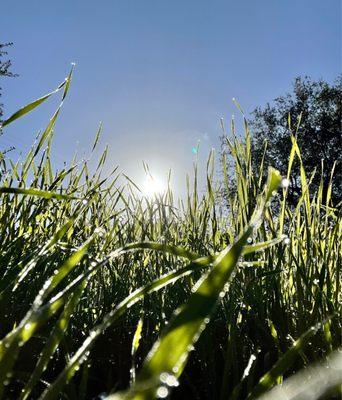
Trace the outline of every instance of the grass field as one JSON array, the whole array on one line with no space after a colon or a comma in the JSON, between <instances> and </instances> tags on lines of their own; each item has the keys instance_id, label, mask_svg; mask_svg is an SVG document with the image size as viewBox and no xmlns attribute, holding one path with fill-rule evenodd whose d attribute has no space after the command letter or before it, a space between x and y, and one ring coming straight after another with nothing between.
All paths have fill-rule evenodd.
<instances>
[{"instance_id":1,"label":"grass field","mask_svg":"<svg viewBox=\"0 0 342 400\"><path fill-rule=\"evenodd\" d=\"M331 204L330 192L323 192L323 186L314 194L310 188L310 175L301 164L301 196L296 207L287 205L288 179L294 162L302 163L294 131L287 175L283 179L277 171L270 169L266 181L263 164L258 172L251 169L251 142L247 125L243 139L228 134L226 140L235 167L228 172L222 159L222 183L214 180L214 154L209 154L206 188L198 188L196 167L188 181L187 194L182 200L174 199L170 186L164 193L145 198L131 179L120 180L116 170L104 177L107 149L100 158L97 169L90 171L86 163L75 160L63 170L55 171L51 164L51 141L54 126L70 84L71 74L57 90L21 109L3 124L4 134L8 125L54 95L62 94L62 101L45 130L23 160L13 163L9 154L1 158L0 201L0 397L6 399L146 399L170 397L176 399L293 399L338 398L341 385L340 320L341 298L341 229L339 205ZM97 147L100 131L95 139L93 150ZM232 191L230 181L236 182Z\"/></svg>"}]
</instances>

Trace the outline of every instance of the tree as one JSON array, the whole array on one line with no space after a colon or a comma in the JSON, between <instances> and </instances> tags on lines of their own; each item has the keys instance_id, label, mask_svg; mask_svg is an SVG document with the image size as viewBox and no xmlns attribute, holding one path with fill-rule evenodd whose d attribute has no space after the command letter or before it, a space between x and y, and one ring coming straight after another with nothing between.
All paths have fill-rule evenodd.
<instances>
[{"instance_id":1,"label":"tree","mask_svg":"<svg viewBox=\"0 0 342 400\"><path fill-rule=\"evenodd\" d=\"M275 99L271 106L268 102L264 108L259 107L255 109L249 122L252 134L253 163L255 172L262 159L266 140L267 142L267 150L265 156L265 165L271 165L278 169L284 174L286 174L291 145L289 122L289 115L293 125L295 126L301 114L301 119L297 133L294 132L296 125L292 131L296 136L301 151L304 166L308 174L318 169L312 183L313 192L317 189L322 176L324 190L325 194L329 183L332 169L335 162L337 163L335 170L332 196L333 204L337 204L341 199L342 192L341 181L341 127L342 105L342 74L332 85L322 80L314 81L307 77L295 79L292 92ZM300 193L299 162L294 165L292 173L291 186L289 192L289 201L295 204ZM321 166L323 162L323 173Z\"/></svg>"},{"instance_id":2,"label":"tree","mask_svg":"<svg viewBox=\"0 0 342 400\"><path fill-rule=\"evenodd\" d=\"M6 48L13 45L11 44L13 43L0 43L0 76L1 78L6 77L14 77L17 75L13 73L10 71L12 65L11 60L6 57L8 53L7 54ZM3 105L4 104L0 103L0 124L2 119L3 113ZM0 86L0 98L2 95L2 89ZM5 57L5 60L2 59Z\"/></svg>"}]
</instances>

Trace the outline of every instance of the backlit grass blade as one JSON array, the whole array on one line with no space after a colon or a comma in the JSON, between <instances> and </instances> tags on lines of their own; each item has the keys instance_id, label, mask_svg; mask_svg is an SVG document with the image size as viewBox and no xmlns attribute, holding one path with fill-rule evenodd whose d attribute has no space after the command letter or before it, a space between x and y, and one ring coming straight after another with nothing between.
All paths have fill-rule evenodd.
<instances>
[{"instance_id":1,"label":"backlit grass blade","mask_svg":"<svg viewBox=\"0 0 342 400\"><path fill-rule=\"evenodd\" d=\"M132 344L131 354L132 358L131 377L131 382L134 382L136 377L136 368L135 364L136 358L136 354L138 350L142 334L143 322L143 315L142 315L139 320L133 337Z\"/></svg>"},{"instance_id":2,"label":"backlit grass blade","mask_svg":"<svg viewBox=\"0 0 342 400\"><path fill-rule=\"evenodd\" d=\"M77 197L65 194L62 194L50 191L46 191L32 188L28 189L9 187L0 187L0 194L20 194L41 197L47 199L68 200L82 200Z\"/></svg>"},{"instance_id":3,"label":"backlit grass blade","mask_svg":"<svg viewBox=\"0 0 342 400\"><path fill-rule=\"evenodd\" d=\"M139 242L135 243L132 243L123 247L123 250L140 250L142 249L158 251L164 253L170 254L190 260L195 260L201 257L199 254L192 251L190 251L179 246L164 244L156 242ZM284 241L288 237L284 234L282 237L268 240L268 241L258 243L251 245L245 245L242 250L242 255L245 255L254 253L264 251L264 250ZM212 262L217 258L219 254L205 256L208 264Z\"/></svg>"},{"instance_id":4,"label":"backlit grass blade","mask_svg":"<svg viewBox=\"0 0 342 400\"><path fill-rule=\"evenodd\" d=\"M290 368L300 352L302 352L310 340L323 325L319 323L312 327L305 332L295 341L293 345L275 364L270 371L265 374L260 380L249 395L248 400L256 399L259 396L276 385L279 378Z\"/></svg>"},{"instance_id":5,"label":"backlit grass blade","mask_svg":"<svg viewBox=\"0 0 342 400\"><path fill-rule=\"evenodd\" d=\"M26 315L16 329L12 330L5 338L0 341L0 399L2 394L6 375L11 374L13 366L16 360L19 350L33 335L38 329L44 323L57 312L64 303L66 299L66 295L62 296L57 296L44 306L41 306L44 300L48 295L67 274L79 263L86 253L91 242L90 240L69 258L63 264L52 277L45 284L34 300L33 304Z\"/></svg>"},{"instance_id":6,"label":"backlit grass blade","mask_svg":"<svg viewBox=\"0 0 342 400\"><path fill-rule=\"evenodd\" d=\"M243 256L244 255L261 252L282 242L286 240L287 236L286 235L282 235L281 237L273 239L271 239L267 241L258 243L251 245L245 245L242 251Z\"/></svg>"},{"instance_id":7,"label":"backlit grass blade","mask_svg":"<svg viewBox=\"0 0 342 400\"><path fill-rule=\"evenodd\" d=\"M20 109L11 116L6 120L3 122L1 126L2 128L8 125L17 119L23 116L31 111L47 100L49 97L56 93L60 90L66 85L67 81L68 80L65 80L53 91L30 103Z\"/></svg>"},{"instance_id":8,"label":"backlit grass blade","mask_svg":"<svg viewBox=\"0 0 342 400\"><path fill-rule=\"evenodd\" d=\"M341 396L342 391L341 387L342 383L342 356L341 352L337 350L329 356L327 361L323 361L307 367L285 380L282 384L275 387L271 390L260 397L258 397L258 400L315 400L326 398L330 398L331 395Z\"/></svg>"},{"instance_id":9,"label":"backlit grass blade","mask_svg":"<svg viewBox=\"0 0 342 400\"><path fill-rule=\"evenodd\" d=\"M5 297L6 291L11 290L15 291L18 285L34 268L44 255L64 237L68 232L71 228L75 220L74 218L71 218L59 228L47 242L46 244L41 247L38 251L34 252L30 255L29 259L24 259L15 266L10 273L6 275L2 278L0 286L0 301Z\"/></svg>"},{"instance_id":10,"label":"backlit grass blade","mask_svg":"<svg viewBox=\"0 0 342 400\"><path fill-rule=\"evenodd\" d=\"M68 326L71 314L75 311L75 308L79 300L86 283L85 280L75 291L70 298L66 304L62 313L54 327L49 338L42 351L40 357L36 366L29 380L26 385L22 391L21 399L23 400L27 399L35 385L36 385L42 374L48 365L61 340L63 339L65 332Z\"/></svg>"}]
</instances>

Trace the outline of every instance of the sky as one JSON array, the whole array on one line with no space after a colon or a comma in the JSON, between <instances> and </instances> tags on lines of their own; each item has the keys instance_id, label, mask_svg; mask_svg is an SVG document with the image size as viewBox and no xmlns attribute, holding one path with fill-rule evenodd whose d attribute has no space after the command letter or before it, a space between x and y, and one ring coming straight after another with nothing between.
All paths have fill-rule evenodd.
<instances>
[{"instance_id":1,"label":"sky","mask_svg":"<svg viewBox=\"0 0 342 400\"><path fill-rule=\"evenodd\" d=\"M14 71L20 75L15 79L4 79L2 84L6 118L23 105L54 89L68 73L72 62L76 63L71 89L55 129L54 148L54 163L59 167L70 160L75 151L82 157L88 158L99 123L103 122L103 134L98 152L93 156L94 161L107 142L110 147L108 169L116 165L139 183L142 178L142 160L149 164L152 173L164 178L171 167L175 186L184 185L186 172L190 172L194 161L198 156L202 167L211 147L219 153L220 118L227 120L234 114L239 118L239 113L232 101L233 96L238 100L246 114L290 90L294 78L302 74L332 82L341 71L341 4L339 0L248 0L244 1L220 0L104 0L92 1L88 0L30 1L5 1L1 6L0 42L15 42L10 51ZM14 145L18 153L27 151L39 130L44 129L59 100L58 96L7 128L0 140L0 148ZM195 155L193 149L200 142L199 154Z\"/></svg>"}]
</instances>

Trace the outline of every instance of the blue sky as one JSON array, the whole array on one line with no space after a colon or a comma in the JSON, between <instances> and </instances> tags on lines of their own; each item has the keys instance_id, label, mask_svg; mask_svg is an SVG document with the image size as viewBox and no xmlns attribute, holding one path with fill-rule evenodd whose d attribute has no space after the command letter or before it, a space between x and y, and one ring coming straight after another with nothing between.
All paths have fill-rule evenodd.
<instances>
[{"instance_id":1,"label":"blue sky","mask_svg":"<svg viewBox=\"0 0 342 400\"><path fill-rule=\"evenodd\" d=\"M257 1L147 0L100 0L96 2L87 0L27 1L6 2L1 7L0 42L12 41L16 44L10 51L14 71L21 75L16 79L7 79L0 83L4 91L3 100L7 117L22 105L56 87L68 72L71 62L77 62L71 90L55 130L55 161L57 166L70 159L76 149L81 156L87 156L99 122L103 121L104 133L101 144L110 144L110 164L119 164L124 171L139 180L143 160L150 164L152 171L164 175L169 167L173 169L176 181L184 180L184 171L190 171L194 156L191 150L201 140L200 157L205 158L211 147L218 148L219 118L238 114L231 100L235 96L247 112L289 90L293 79L300 74L332 81L341 70L341 6L339 0L261 0ZM38 130L44 128L57 103L55 99L7 129L4 136L0 138L0 146L15 145L19 151L25 151L32 142Z\"/></svg>"}]
</instances>

